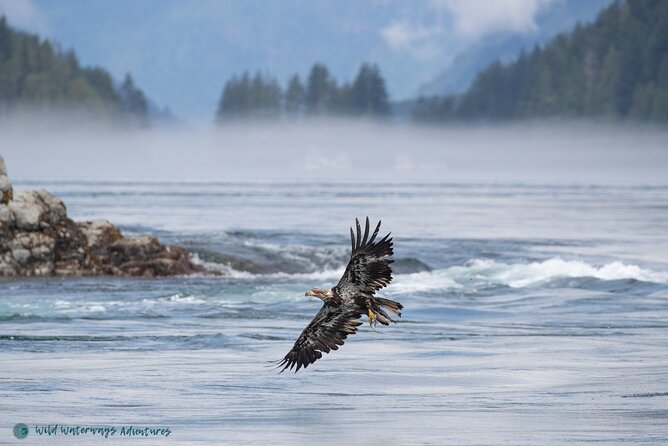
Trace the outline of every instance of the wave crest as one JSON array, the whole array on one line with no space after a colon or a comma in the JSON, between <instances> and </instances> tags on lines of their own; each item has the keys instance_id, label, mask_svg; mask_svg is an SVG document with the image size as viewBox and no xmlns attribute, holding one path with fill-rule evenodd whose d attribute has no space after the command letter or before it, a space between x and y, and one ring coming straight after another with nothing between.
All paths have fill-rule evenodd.
<instances>
[{"instance_id":1,"label":"wave crest","mask_svg":"<svg viewBox=\"0 0 668 446\"><path fill-rule=\"evenodd\" d=\"M558 257L539 262L509 264L485 259L475 259L462 266L456 266L427 272L399 275L387 291L398 294L455 289L473 289L489 286L508 286L512 288L521 288L533 286L564 278L592 278L606 281L630 279L653 283L668 283L668 272L658 272L631 264L627 265L620 261L614 261L598 267L579 260L567 260Z\"/></svg>"}]
</instances>

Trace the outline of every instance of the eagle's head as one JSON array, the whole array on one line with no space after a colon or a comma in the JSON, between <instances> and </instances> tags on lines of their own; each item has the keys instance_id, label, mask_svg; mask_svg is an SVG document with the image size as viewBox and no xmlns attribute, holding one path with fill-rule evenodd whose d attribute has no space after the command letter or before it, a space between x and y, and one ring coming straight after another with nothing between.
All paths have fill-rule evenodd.
<instances>
[{"instance_id":1,"label":"eagle's head","mask_svg":"<svg viewBox=\"0 0 668 446\"><path fill-rule=\"evenodd\" d=\"M311 289L305 293L305 296L310 296L319 298L324 301L329 297L332 297L332 293L331 290L327 290L318 288L313 288Z\"/></svg>"}]
</instances>

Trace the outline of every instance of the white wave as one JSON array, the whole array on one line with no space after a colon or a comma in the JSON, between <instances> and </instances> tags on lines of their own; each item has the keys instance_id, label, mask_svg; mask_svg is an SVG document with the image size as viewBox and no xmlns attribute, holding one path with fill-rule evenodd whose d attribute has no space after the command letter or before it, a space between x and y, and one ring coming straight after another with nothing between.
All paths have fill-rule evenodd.
<instances>
[{"instance_id":1,"label":"white wave","mask_svg":"<svg viewBox=\"0 0 668 446\"><path fill-rule=\"evenodd\" d=\"M334 268L347 260L348 248L337 245L326 245L314 246L295 244L286 245L263 242L259 242L255 240L244 241L244 245L258 249L277 258L279 258L287 264L293 265L300 269L312 271Z\"/></svg>"},{"instance_id":2,"label":"white wave","mask_svg":"<svg viewBox=\"0 0 668 446\"><path fill-rule=\"evenodd\" d=\"M176 294L171 296L170 297L169 295L168 300L172 302L183 303L189 304L190 303L205 303L206 301L191 295L186 295Z\"/></svg>"},{"instance_id":3,"label":"white wave","mask_svg":"<svg viewBox=\"0 0 668 446\"><path fill-rule=\"evenodd\" d=\"M529 287L561 278L592 278L603 280L633 279L653 283L668 283L668 272L655 271L631 264L615 261L600 266L596 266L579 260L566 260L557 257L539 262L509 264L486 259L475 259L462 266L457 266L425 272L395 275L395 279L385 292L389 294L401 294L453 289L474 289L495 285L503 285L515 288ZM344 272L344 267L305 273L280 273L257 274L238 270L226 265L204 262L195 257L196 262L206 267L220 271L227 277L250 280L262 279L267 280L291 280L303 282L317 282L325 285L338 281Z\"/></svg>"},{"instance_id":4,"label":"white wave","mask_svg":"<svg viewBox=\"0 0 668 446\"><path fill-rule=\"evenodd\" d=\"M579 260L565 260L557 257L540 262L508 264L491 260L479 259L472 260L466 266L456 266L444 269L397 276L395 281L388 289L389 293L399 294L452 289L472 289L492 285L504 285L514 288L529 287L561 278L585 278L589 277L601 280L635 279L640 281L656 283L668 283L668 272L659 272L616 261L600 266L595 266Z\"/></svg>"},{"instance_id":5,"label":"white wave","mask_svg":"<svg viewBox=\"0 0 668 446\"><path fill-rule=\"evenodd\" d=\"M242 271L237 270L230 266L226 264L206 261L201 259L197 253L190 254L190 260L195 264L203 267L207 270L222 273L225 277L242 278L250 279L257 277L253 273Z\"/></svg>"},{"instance_id":6,"label":"white wave","mask_svg":"<svg viewBox=\"0 0 668 446\"><path fill-rule=\"evenodd\" d=\"M395 276L395 280L391 283L386 291L387 294L400 294L426 292L436 290L459 289L464 287L452 278L449 270L435 270L428 272L422 272Z\"/></svg>"},{"instance_id":7,"label":"white wave","mask_svg":"<svg viewBox=\"0 0 668 446\"><path fill-rule=\"evenodd\" d=\"M88 305L83 308L80 309L80 311L95 313L103 313L107 311L107 309L104 305L97 303L98 304L95 303Z\"/></svg>"},{"instance_id":8,"label":"white wave","mask_svg":"<svg viewBox=\"0 0 668 446\"><path fill-rule=\"evenodd\" d=\"M318 271L303 273L286 273L282 272L274 273L253 273L246 271L242 271L235 269L229 265L219 263L203 261L196 253L191 256L191 260L195 263L209 270L222 273L224 277L229 277L237 279L247 279L251 280L260 279L289 279L303 281L311 281L338 280L346 269L342 267L337 269L326 269Z\"/></svg>"},{"instance_id":9,"label":"white wave","mask_svg":"<svg viewBox=\"0 0 668 446\"><path fill-rule=\"evenodd\" d=\"M286 273L282 272L262 274L255 274L239 271L229 268L228 275L233 278L250 279L256 279L260 278L265 279L270 279L282 280L287 279L299 281L314 281L318 282L323 281L338 281L344 273L344 268L336 269L330 269L306 273Z\"/></svg>"}]
</instances>

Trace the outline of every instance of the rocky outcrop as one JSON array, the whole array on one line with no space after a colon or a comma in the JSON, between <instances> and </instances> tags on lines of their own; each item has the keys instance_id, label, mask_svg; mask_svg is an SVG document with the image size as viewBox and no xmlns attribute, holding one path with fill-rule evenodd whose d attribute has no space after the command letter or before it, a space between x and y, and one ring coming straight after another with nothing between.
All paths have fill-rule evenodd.
<instances>
[{"instance_id":1,"label":"rocky outcrop","mask_svg":"<svg viewBox=\"0 0 668 446\"><path fill-rule=\"evenodd\" d=\"M125 238L119 229L106 220L101 220L77 223L68 218L64 203L46 190L12 192L12 186L7 179L0 204L0 276L71 276L94 275L144 276L151 277L189 274L204 271L203 267L193 264L189 259L188 253L183 247L165 247L153 236ZM3 177L7 178L4 162L0 156L0 187Z\"/></svg>"},{"instance_id":2,"label":"rocky outcrop","mask_svg":"<svg viewBox=\"0 0 668 446\"><path fill-rule=\"evenodd\" d=\"M13 191L7 175L6 168L3 158L0 155L0 204L7 204L12 198Z\"/></svg>"}]
</instances>

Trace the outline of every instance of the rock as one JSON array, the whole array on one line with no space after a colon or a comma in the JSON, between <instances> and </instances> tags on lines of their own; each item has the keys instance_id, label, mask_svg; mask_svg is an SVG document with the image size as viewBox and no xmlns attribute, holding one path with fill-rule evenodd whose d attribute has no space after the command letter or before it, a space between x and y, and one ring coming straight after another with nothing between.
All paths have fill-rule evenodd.
<instances>
[{"instance_id":1,"label":"rock","mask_svg":"<svg viewBox=\"0 0 668 446\"><path fill-rule=\"evenodd\" d=\"M4 160L0 154L0 204L6 204L13 199L13 189L8 177Z\"/></svg>"},{"instance_id":2,"label":"rock","mask_svg":"<svg viewBox=\"0 0 668 446\"><path fill-rule=\"evenodd\" d=\"M0 204L0 276L74 276L89 275L158 276L179 275L205 272L204 268L191 262L187 251L181 247L165 247L153 235L125 239L119 229L106 220L77 223L67 217L66 208L62 201L45 190L20 191L6 204ZM0 171L4 172L3 162Z\"/></svg>"},{"instance_id":3,"label":"rock","mask_svg":"<svg viewBox=\"0 0 668 446\"><path fill-rule=\"evenodd\" d=\"M6 204L13 199L13 190L8 178L6 175L0 175L0 204Z\"/></svg>"},{"instance_id":4,"label":"rock","mask_svg":"<svg viewBox=\"0 0 668 446\"><path fill-rule=\"evenodd\" d=\"M36 230L45 224L50 225L54 225L66 218L66 210L64 205L61 200L44 190L36 191L22 191L17 193L13 200L9 202L8 206L14 215L15 224L18 229L27 230Z\"/></svg>"},{"instance_id":5,"label":"rock","mask_svg":"<svg viewBox=\"0 0 668 446\"><path fill-rule=\"evenodd\" d=\"M8 205L4 204L0 204L0 226L5 226L10 228L14 226L15 217Z\"/></svg>"},{"instance_id":6,"label":"rock","mask_svg":"<svg viewBox=\"0 0 668 446\"><path fill-rule=\"evenodd\" d=\"M115 266L134 260L147 260L153 257L160 252L161 246L155 237L151 236L142 236L129 239L122 239L115 242L110 246L111 260Z\"/></svg>"},{"instance_id":7,"label":"rock","mask_svg":"<svg viewBox=\"0 0 668 446\"><path fill-rule=\"evenodd\" d=\"M9 277L17 275L17 265L10 252L8 252L3 255L0 255L0 277Z\"/></svg>"},{"instance_id":8,"label":"rock","mask_svg":"<svg viewBox=\"0 0 668 446\"><path fill-rule=\"evenodd\" d=\"M56 224L67 218L66 208L63 202L58 198L45 190L38 190L34 192L36 192L37 196L42 202L45 206L47 210L48 216L48 222L51 224Z\"/></svg>"},{"instance_id":9,"label":"rock","mask_svg":"<svg viewBox=\"0 0 668 446\"><path fill-rule=\"evenodd\" d=\"M187 251L181 247L167 248L160 244L154 236L142 236L129 239L120 239L111 244L109 248L110 262L114 268L125 275L150 277L188 274L205 271L202 267L193 264L189 259Z\"/></svg>"},{"instance_id":10,"label":"rock","mask_svg":"<svg viewBox=\"0 0 668 446\"><path fill-rule=\"evenodd\" d=\"M17 248L11 251L12 255L12 256L17 263L21 265L27 263L30 258L31 252L28 250L24 248Z\"/></svg>"},{"instance_id":11,"label":"rock","mask_svg":"<svg viewBox=\"0 0 668 446\"><path fill-rule=\"evenodd\" d=\"M7 246L12 249L24 248L30 250L42 247L49 251L53 251L55 246L55 240L50 236L41 232L18 232L13 239L8 241Z\"/></svg>"},{"instance_id":12,"label":"rock","mask_svg":"<svg viewBox=\"0 0 668 446\"><path fill-rule=\"evenodd\" d=\"M49 275L53 268L53 261L55 253L56 242L54 238L42 232L25 232L17 231L12 238L7 241L4 246L8 251L0 260L0 264L4 258L4 263L10 264L11 268L19 273L18 275L34 276Z\"/></svg>"},{"instance_id":13,"label":"rock","mask_svg":"<svg viewBox=\"0 0 668 446\"><path fill-rule=\"evenodd\" d=\"M100 273L92 270L83 269L80 263L75 259L66 259L64 260L60 260L54 264L53 270L52 274L58 276L75 276L92 275L96 275Z\"/></svg>"},{"instance_id":14,"label":"rock","mask_svg":"<svg viewBox=\"0 0 668 446\"><path fill-rule=\"evenodd\" d=\"M120 231L107 220L94 220L96 221L83 222L78 224L85 236L87 241L87 245L90 250L94 250L108 246L117 240L122 239L123 237Z\"/></svg>"},{"instance_id":15,"label":"rock","mask_svg":"<svg viewBox=\"0 0 668 446\"><path fill-rule=\"evenodd\" d=\"M41 216L44 214L45 210L42 205L34 200L35 196L31 193L19 192L15 200L9 203L10 210L13 212L17 228L23 230L37 230L41 221Z\"/></svg>"}]
</instances>

